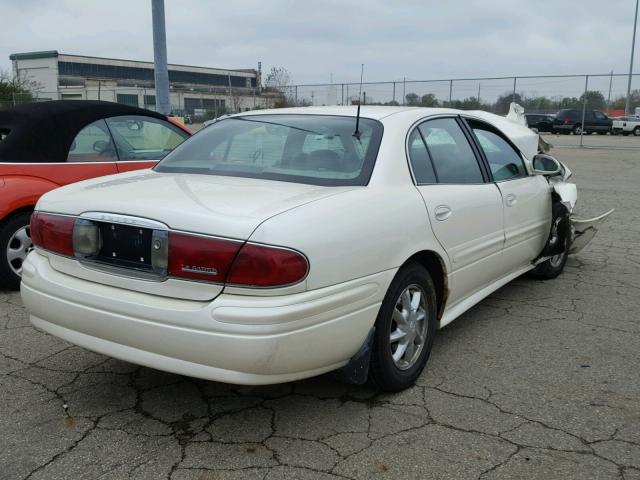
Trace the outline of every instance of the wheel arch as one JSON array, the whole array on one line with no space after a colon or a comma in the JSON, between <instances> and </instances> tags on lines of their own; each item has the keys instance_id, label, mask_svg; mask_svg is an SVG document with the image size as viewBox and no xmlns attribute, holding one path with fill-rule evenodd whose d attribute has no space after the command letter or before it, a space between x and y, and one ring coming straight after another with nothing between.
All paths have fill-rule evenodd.
<instances>
[{"instance_id":1,"label":"wheel arch","mask_svg":"<svg viewBox=\"0 0 640 480\"><path fill-rule=\"evenodd\" d=\"M35 209L35 205L25 205L11 211L1 218L0 219L0 226L4 224L6 222L10 220L15 216L26 212L31 212Z\"/></svg>"},{"instance_id":2,"label":"wheel arch","mask_svg":"<svg viewBox=\"0 0 640 480\"><path fill-rule=\"evenodd\" d=\"M403 265L410 262L416 262L426 268L430 275L436 289L438 320L442 317L449 294L448 279L446 265L442 257L436 252L432 250L423 250L415 253L405 261Z\"/></svg>"}]
</instances>

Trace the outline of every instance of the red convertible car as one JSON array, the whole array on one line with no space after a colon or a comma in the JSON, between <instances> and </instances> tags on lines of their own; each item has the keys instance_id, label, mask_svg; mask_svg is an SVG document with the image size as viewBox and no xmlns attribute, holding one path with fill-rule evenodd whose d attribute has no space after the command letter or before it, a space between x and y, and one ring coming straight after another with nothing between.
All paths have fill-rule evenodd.
<instances>
[{"instance_id":1,"label":"red convertible car","mask_svg":"<svg viewBox=\"0 0 640 480\"><path fill-rule=\"evenodd\" d=\"M187 129L163 115L150 111L110 102L92 101L53 101L20 105L8 110L0 110L0 287L19 289L22 262L32 247L29 229L30 215L39 197L49 191L63 185L95 177L151 167L192 134Z\"/></svg>"}]
</instances>

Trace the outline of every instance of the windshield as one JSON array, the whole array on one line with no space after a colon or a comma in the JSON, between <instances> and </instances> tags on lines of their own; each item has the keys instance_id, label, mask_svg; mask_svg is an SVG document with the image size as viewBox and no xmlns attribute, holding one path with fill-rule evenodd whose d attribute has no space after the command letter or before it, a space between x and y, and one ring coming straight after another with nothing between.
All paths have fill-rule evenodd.
<instances>
[{"instance_id":1,"label":"windshield","mask_svg":"<svg viewBox=\"0 0 640 480\"><path fill-rule=\"evenodd\" d=\"M214 123L204 129L171 153L154 168L159 172L192 173L244 177L333 186L367 185L371 174L382 135L383 126L375 120L360 118L359 137L354 136L355 117L277 114L273 115L251 115L228 118Z\"/></svg>"}]
</instances>

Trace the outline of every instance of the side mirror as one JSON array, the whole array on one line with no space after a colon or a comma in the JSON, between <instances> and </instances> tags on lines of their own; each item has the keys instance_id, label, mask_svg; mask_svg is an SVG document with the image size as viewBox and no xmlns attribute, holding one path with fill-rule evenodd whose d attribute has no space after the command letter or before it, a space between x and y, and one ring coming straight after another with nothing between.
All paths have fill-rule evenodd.
<instances>
[{"instance_id":1,"label":"side mirror","mask_svg":"<svg viewBox=\"0 0 640 480\"><path fill-rule=\"evenodd\" d=\"M543 154L538 154L534 156L532 163L534 174L549 176L555 176L560 174L563 172L563 168L559 161L553 157L549 155Z\"/></svg>"},{"instance_id":2,"label":"side mirror","mask_svg":"<svg viewBox=\"0 0 640 480\"><path fill-rule=\"evenodd\" d=\"M93 150L94 151L100 154L106 152L109 147L109 143L107 141L103 140L98 140L94 142L93 147L92 146Z\"/></svg>"}]
</instances>

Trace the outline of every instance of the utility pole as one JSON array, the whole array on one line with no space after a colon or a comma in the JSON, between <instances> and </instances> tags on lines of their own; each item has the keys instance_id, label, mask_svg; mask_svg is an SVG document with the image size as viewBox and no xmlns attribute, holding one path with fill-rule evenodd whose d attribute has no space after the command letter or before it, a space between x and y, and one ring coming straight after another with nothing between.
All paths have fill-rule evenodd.
<instances>
[{"instance_id":1,"label":"utility pole","mask_svg":"<svg viewBox=\"0 0 640 480\"><path fill-rule=\"evenodd\" d=\"M625 113L627 116L630 112L630 96L632 80L633 72L633 66L635 45L638 15L638 11L640 0L636 0L635 15L633 32L632 41L630 61L630 65L628 81L627 93L625 107Z\"/></svg>"},{"instance_id":2,"label":"utility pole","mask_svg":"<svg viewBox=\"0 0 640 480\"><path fill-rule=\"evenodd\" d=\"M170 114L169 83L167 59L166 34L165 23L164 0L152 0L152 6L153 43L154 55L154 79L156 95L156 103L157 111L166 115Z\"/></svg>"},{"instance_id":3,"label":"utility pole","mask_svg":"<svg viewBox=\"0 0 640 480\"><path fill-rule=\"evenodd\" d=\"M611 70L610 75L610 79L608 93L607 105L607 109L610 109L611 107L611 98L612 84L613 74L613 70Z\"/></svg>"}]
</instances>

